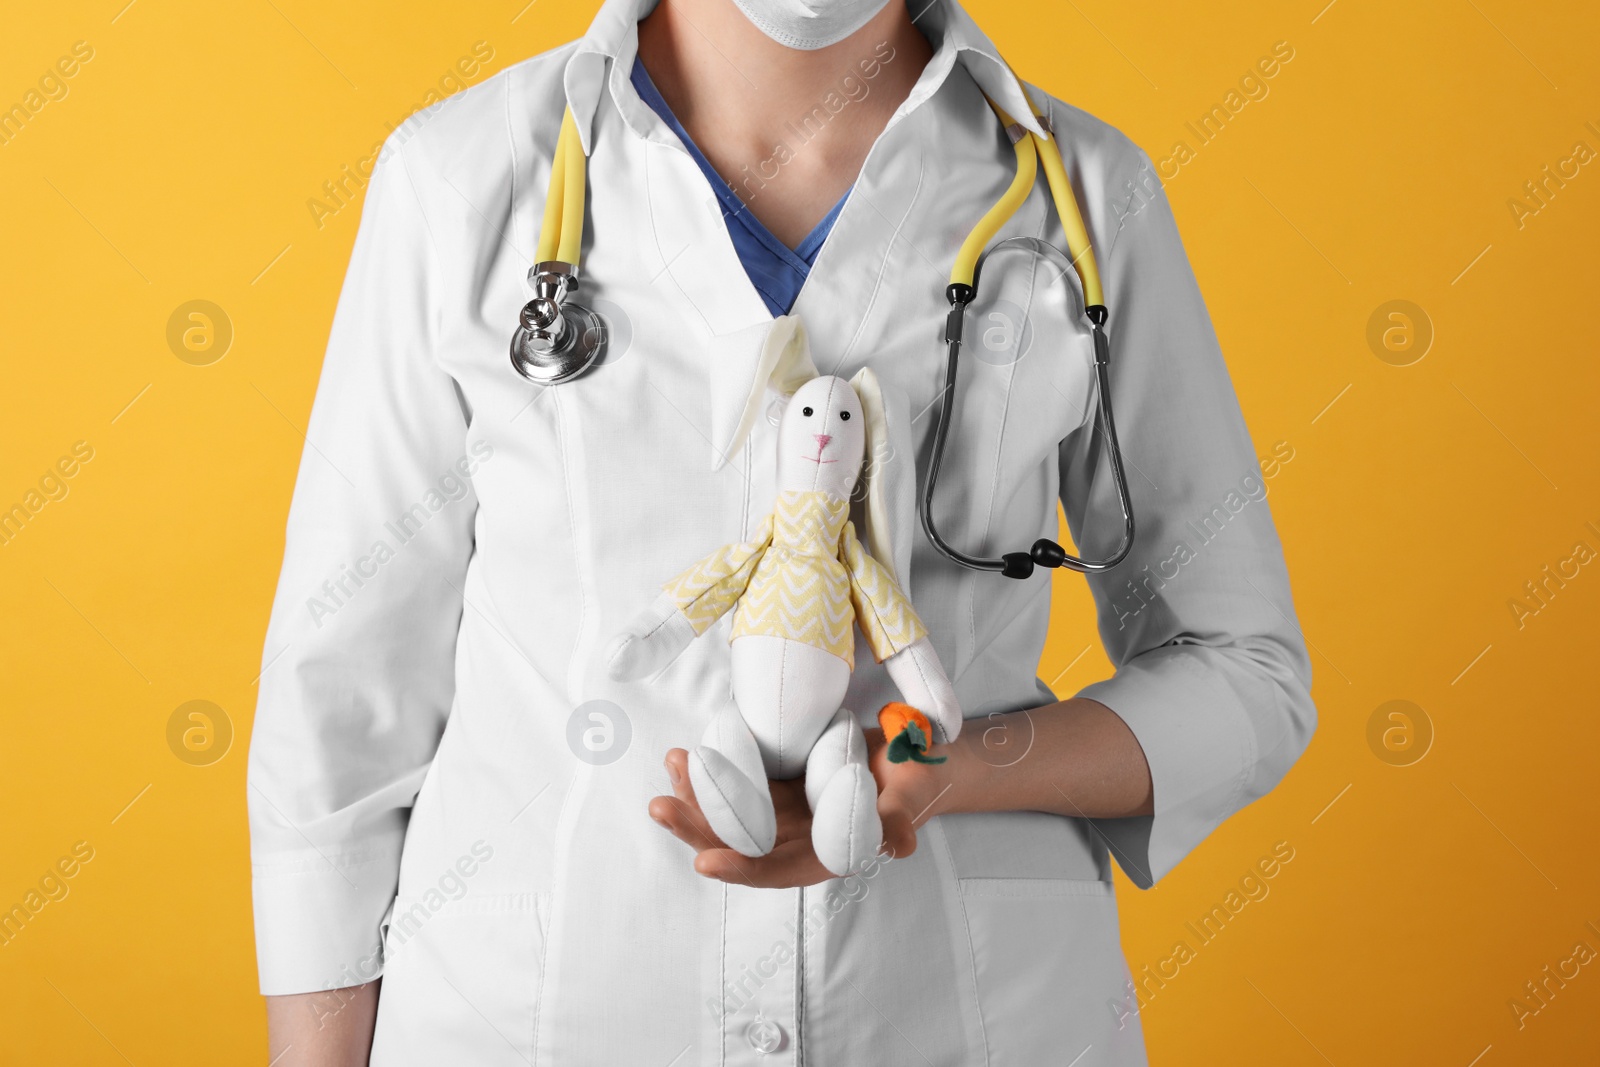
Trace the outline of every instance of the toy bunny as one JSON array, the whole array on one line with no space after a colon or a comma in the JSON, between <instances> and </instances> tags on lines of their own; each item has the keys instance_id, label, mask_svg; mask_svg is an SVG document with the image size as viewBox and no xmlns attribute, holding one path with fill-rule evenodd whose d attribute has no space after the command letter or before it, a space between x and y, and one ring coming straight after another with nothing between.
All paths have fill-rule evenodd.
<instances>
[{"instance_id":1,"label":"toy bunny","mask_svg":"<svg viewBox=\"0 0 1600 1067\"><path fill-rule=\"evenodd\" d=\"M775 846L776 818L766 779L804 777L815 852L828 871L844 876L877 853L883 841L875 781L868 767L862 729L852 711L841 707L854 665L854 622L906 701L884 708L884 726L905 726L892 738L891 760L922 759L929 743L954 740L963 720L953 689L914 609L896 581L887 549L876 559L860 542L848 512L870 441L885 434L882 394L870 369L850 380L819 375L798 385L783 411L777 431L777 499L753 540L722 547L665 584L663 593L609 644L607 670L617 680L641 677L665 667L692 641L732 609L731 666L734 701L714 718L688 760L691 783L707 821L726 845L747 856L762 856ZM882 524L884 507L868 470L866 524ZM814 375L808 353L801 366Z\"/></svg>"}]
</instances>

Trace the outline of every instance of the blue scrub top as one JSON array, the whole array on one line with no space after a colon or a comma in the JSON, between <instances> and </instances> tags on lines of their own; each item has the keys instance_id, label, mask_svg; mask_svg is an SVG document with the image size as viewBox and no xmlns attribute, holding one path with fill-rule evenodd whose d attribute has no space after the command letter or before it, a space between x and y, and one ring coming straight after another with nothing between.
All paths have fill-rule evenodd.
<instances>
[{"instance_id":1,"label":"blue scrub top","mask_svg":"<svg viewBox=\"0 0 1600 1067\"><path fill-rule=\"evenodd\" d=\"M849 195L848 191L796 248L790 249L777 238L747 209L734 190L716 171L675 116L636 56L630 80L641 98L675 133L703 171L716 194L733 244L752 283L774 316L785 314L791 309L825 240Z\"/></svg>"}]
</instances>

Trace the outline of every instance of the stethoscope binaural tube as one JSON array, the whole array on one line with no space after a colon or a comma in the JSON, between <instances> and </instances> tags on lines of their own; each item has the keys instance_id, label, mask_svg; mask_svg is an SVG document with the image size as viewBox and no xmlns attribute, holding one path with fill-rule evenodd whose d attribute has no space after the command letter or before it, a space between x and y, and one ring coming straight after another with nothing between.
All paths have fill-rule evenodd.
<instances>
[{"instance_id":1,"label":"stethoscope binaural tube","mask_svg":"<svg viewBox=\"0 0 1600 1067\"><path fill-rule=\"evenodd\" d=\"M1018 162L1014 181L969 235L958 254L946 292L951 307L946 322L947 353L945 378L928 470L919 501L919 518L929 540L946 558L971 569L996 571L1015 580L1030 577L1037 567L1066 568L1083 573L1102 573L1121 563L1131 550L1136 532L1131 497L1112 412L1109 375L1110 346L1105 327L1108 317L1095 258L1054 138L1044 140L1012 121L1005 111L990 101L1013 143ZM1123 539L1114 554L1102 560L1087 560L1071 555L1055 541L1040 537L1028 551L1009 552L997 557L972 556L953 547L938 532L933 517L933 499L954 410L959 353L967 308L975 298L982 264L990 254L1007 246L1026 247L1058 264L1064 280L1069 268L1079 275L1084 295L1084 311L1092 326L1097 389L1097 423L1108 444L1108 457L1124 521ZM983 249L1021 204L1033 187L1041 159L1072 255L1068 257L1052 244L1033 238L1012 238ZM1048 119L1034 111L1049 132Z\"/></svg>"},{"instance_id":2,"label":"stethoscope binaural tube","mask_svg":"<svg viewBox=\"0 0 1600 1067\"><path fill-rule=\"evenodd\" d=\"M1116 551L1102 560L1087 560L1071 555L1049 538L1038 538L1028 551L1006 553L998 557L975 557L952 547L938 532L933 517L933 499L954 412L958 362L966 309L976 296L976 285L952 284L946 292L952 305L946 323L947 354L945 376L928 469L919 501L920 522L931 543L946 557L971 569L997 571L1008 578L1029 578L1036 567L1062 567L1082 573L1104 573L1122 562L1131 550L1136 530L1128 482L1116 431L1110 396L1109 365L1110 345L1105 329L1107 310L1104 305L1089 305L1084 312L1091 321L1097 382L1097 429L1105 435L1108 458L1124 521L1123 537ZM979 261L978 268L989 255L1008 247L1025 247L1055 262L1064 277L1071 264L1057 247L1034 238L1020 237L997 242Z\"/></svg>"}]
</instances>

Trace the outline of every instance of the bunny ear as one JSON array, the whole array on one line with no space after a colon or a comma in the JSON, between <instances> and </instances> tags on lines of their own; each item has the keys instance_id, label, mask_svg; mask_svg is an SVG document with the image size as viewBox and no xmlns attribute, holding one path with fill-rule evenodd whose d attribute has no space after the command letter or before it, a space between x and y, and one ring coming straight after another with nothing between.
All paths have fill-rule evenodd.
<instances>
[{"instance_id":1,"label":"bunny ear","mask_svg":"<svg viewBox=\"0 0 1600 1067\"><path fill-rule=\"evenodd\" d=\"M901 439L906 433L904 420L890 416L891 408L897 416L907 404L896 390L885 388L870 368L863 368L850 381L861 402L865 432L865 456L862 477L866 489L862 497L863 541L868 551L904 589L908 585L910 564L910 529L899 530L891 518L909 514L914 505L914 487L903 477L910 468L910 442Z\"/></svg>"},{"instance_id":2,"label":"bunny ear","mask_svg":"<svg viewBox=\"0 0 1600 1067\"><path fill-rule=\"evenodd\" d=\"M778 349L768 383L784 396L791 396L805 383L819 376L809 345L809 339L802 322L798 316L783 316L785 336L779 338L777 345ZM779 328L775 327L774 336L779 336ZM775 344L769 339L769 348Z\"/></svg>"},{"instance_id":3,"label":"bunny ear","mask_svg":"<svg viewBox=\"0 0 1600 1067\"><path fill-rule=\"evenodd\" d=\"M711 354L711 372L713 469L720 469L742 447L765 403L768 386L788 396L817 374L805 330L799 317L784 315L767 324L718 339Z\"/></svg>"}]
</instances>

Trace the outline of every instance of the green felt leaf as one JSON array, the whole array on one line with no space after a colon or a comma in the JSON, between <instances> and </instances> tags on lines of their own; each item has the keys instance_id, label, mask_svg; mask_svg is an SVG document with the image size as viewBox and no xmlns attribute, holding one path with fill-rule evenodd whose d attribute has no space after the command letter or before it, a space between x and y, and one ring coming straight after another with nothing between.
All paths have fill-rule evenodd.
<instances>
[{"instance_id":1,"label":"green felt leaf","mask_svg":"<svg viewBox=\"0 0 1600 1067\"><path fill-rule=\"evenodd\" d=\"M947 757L931 757L926 754L930 741L917 723L912 722L899 734L890 741L887 751L888 759L893 763L902 763L908 761L930 764L940 764L946 761Z\"/></svg>"}]
</instances>

